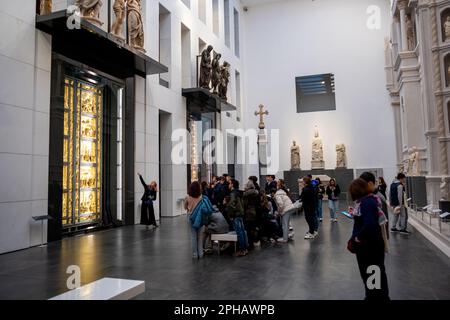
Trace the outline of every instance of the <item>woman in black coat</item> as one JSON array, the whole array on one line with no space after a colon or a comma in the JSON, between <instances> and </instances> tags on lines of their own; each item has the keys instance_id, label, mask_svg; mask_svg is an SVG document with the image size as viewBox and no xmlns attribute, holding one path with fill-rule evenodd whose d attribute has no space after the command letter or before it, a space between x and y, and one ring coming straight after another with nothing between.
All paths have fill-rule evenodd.
<instances>
[{"instance_id":1,"label":"woman in black coat","mask_svg":"<svg viewBox=\"0 0 450 320\"><path fill-rule=\"evenodd\" d=\"M141 220L140 224L148 226L153 225L154 227L158 227L156 222L154 210L153 201L155 201L157 197L157 185L154 181L149 185L146 184L142 176L138 174L141 182L144 188L144 193L141 199L142 203L141 208Z\"/></svg>"}]
</instances>

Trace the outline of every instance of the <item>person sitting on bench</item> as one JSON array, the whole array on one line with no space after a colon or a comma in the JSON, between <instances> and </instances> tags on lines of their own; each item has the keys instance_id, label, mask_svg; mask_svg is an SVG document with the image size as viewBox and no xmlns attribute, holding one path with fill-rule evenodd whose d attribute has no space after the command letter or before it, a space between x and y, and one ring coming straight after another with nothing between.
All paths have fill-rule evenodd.
<instances>
[{"instance_id":1,"label":"person sitting on bench","mask_svg":"<svg viewBox=\"0 0 450 320\"><path fill-rule=\"evenodd\" d=\"M208 224L204 230L205 234L204 238L205 240L205 253L212 253L211 234L227 234L229 231L229 227L228 223L223 215L215 205L214 207L215 211L212 214L208 219ZM226 247L222 247L222 252ZM225 246L228 247L229 243Z\"/></svg>"}]
</instances>

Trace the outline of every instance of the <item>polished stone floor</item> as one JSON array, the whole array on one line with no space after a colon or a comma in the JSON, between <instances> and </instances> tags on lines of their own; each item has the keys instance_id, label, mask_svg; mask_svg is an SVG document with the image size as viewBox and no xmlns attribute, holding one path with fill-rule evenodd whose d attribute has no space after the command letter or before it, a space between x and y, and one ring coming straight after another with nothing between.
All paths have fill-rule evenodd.
<instances>
[{"instance_id":1,"label":"polished stone floor","mask_svg":"<svg viewBox=\"0 0 450 320\"><path fill-rule=\"evenodd\" d=\"M148 231L142 226L125 227L67 239L41 248L33 248L0 256L0 299L46 299L66 291L66 268L70 265L78 265L81 269L81 283L85 284L103 277L116 277L146 281L146 292L136 299L340 299L363 299L363 289L356 263L355 257L346 250L346 242L351 231L352 221L344 217L332 225L327 218L322 224L319 238L312 241L302 239L307 227L303 216L295 216L292 221L296 232L295 241L287 245L268 245L253 251L248 256L241 258L217 254L198 261L191 258L189 231L185 217L164 219L160 228ZM411 228L412 234L408 236L393 233L391 240L391 252L387 255L386 264L392 299L450 299L450 259L437 249L420 234Z\"/></svg>"}]
</instances>

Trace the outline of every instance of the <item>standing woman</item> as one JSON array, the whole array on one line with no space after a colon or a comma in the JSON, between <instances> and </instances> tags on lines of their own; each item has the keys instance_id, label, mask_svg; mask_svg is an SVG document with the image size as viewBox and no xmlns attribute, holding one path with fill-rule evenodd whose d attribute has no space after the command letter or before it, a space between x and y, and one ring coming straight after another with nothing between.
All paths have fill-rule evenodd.
<instances>
[{"instance_id":1,"label":"standing woman","mask_svg":"<svg viewBox=\"0 0 450 320\"><path fill-rule=\"evenodd\" d=\"M296 209L293 204L289 196L289 192L286 187L283 179L279 179L277 183L277 190L275 194L275 201L278 209L278 213L281 217L282 228L283 232L283 239L277 239L278 242L283 243L287 243L290 237L289 232L289 225L291 213Z\"/></svg>"},{"instance_id":2,"label":"standing woman","mask_svg":"<svg viewBox=\"0 0 450 320\"><path fill-rule=\"evenodd\" d=\"M386 194L387 186L387 185L383 177L379 177L378 191L383 195L386 200L387 198Z\"/></svg>"},{"instance_id":3,"label":"standing woman","mask_svg":"<svg viewBox=\"0 0 450 320\"><path fill-rule=\"evenodd\" d=\"M317 206L316 210L317 216L320 222L323 220L323 209L322 211L323 203L323 198L326 191L325 192L325 188L321 181L319 177L316 178L317 184Z\"/></svg>"},{"instance_id":4,"label":"standing woman","mask_svg":"<svg viewBox=\"0 0 450 320\"><path fill-rule=\"evenodd\" d=\"M384 262L385 256L385 245L380 224L380 211L377 198L373 195L368 183L365 180L361 179L354 180L350 186L349 191L352 199L355 203L355 207L351 209L354 220L354 226L351 239L349 240L348 249L356 255L361 277L365 287L366 300L390 300L389 295L388 285ZM377 288L367 287L374 282L367 279L374 274L374 270L379 271L380 279L376 280L381 285Z\"/></svg>"},{"instance_id":5,"label":"standing woman","mask_svg":"<svg viewBox=\"0 0 450 320\"><path fill-rule=\"evenodd\" d=\"M314 239L318 234L316 227L316 206L317 204L316 191L313 185L312 186L312 181L310 177L304 177L303 179L304 187L301 195L301 199L303 206L305 214L305 218L307 222L309 229L305 236L305 239Z\"/></svg>"},{"instance_id":6,"label":"standing woman","mask_svg":"<svg viewBox=\"0 0 450 320\"><path fill-rule=\"evenodd\" d=\"M339 209L339 198L341 191L339 186L334 178L332 178L329 182L329 184L326 189L326 193L328 197L328 206L329 204L331 222L337 222L336 215Z\"/></svg>"},{"instance_id":7,"label":"standing woman","mask_svg":"<svg viewBox=\"0 0 450 320\"><path fill-rule=\"evenodd\" d=\"M152 224L155 228L158 227L156 222L154 210L153 201L155 201L157 197L157 183L153 180L150 185L146 184L141 174L137 173L144 188L144 193L141 199L142 203L141 208L141 220L140 224L145 225L148 227Z\"/></svg>"},{"instance_id":8,"label":"standing woman","mask_svg":"<svg viewBox=\"0 0 450 320\"><path fill-rule=\"evenodd\" d=\"M205 226L207 223L207 221L202 221L199 226L194 226L191 220L191 236L193 259L199 259L203 258L204 254L204 248ZM185 204L184 204L189 220L196 209L201 203L202 199L202 192L200 183L197 181L193 181L189 187L188 194L185 199ZM207 202L209 202L208 198L206 197ZM202 212L198 213L202 215Z\"/></svg>"}]
</instances>

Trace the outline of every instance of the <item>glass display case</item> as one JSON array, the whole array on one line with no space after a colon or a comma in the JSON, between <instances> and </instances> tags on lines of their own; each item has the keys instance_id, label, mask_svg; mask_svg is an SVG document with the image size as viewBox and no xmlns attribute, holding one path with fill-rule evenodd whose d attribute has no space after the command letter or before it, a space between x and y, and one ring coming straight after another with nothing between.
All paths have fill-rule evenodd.
<instances>
[{"instance_id":1,"label":"glass display case","mask_svg":"<svg viewBox=\"0 0 450 320\"><path fill-rule=\"evenodd\" d=\"M62 222L65 227L79 224L99 222L101 217L101 192L102 170L101 166L102 142L102 115L103 95L102 88L86 82L66 77L65 81L64 102L64 130L63 163L63 189Z\"/></svg>"}]
</instances>

